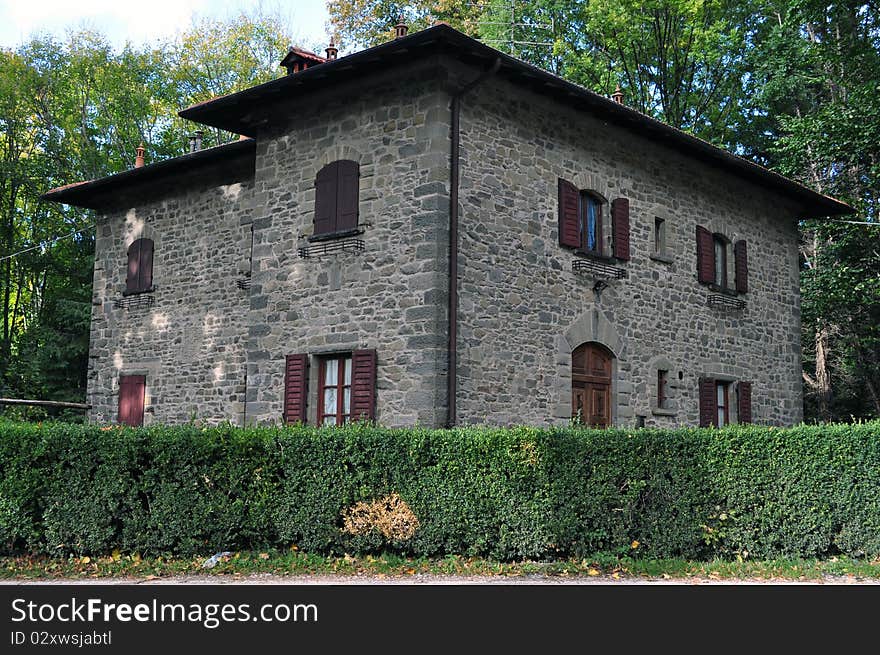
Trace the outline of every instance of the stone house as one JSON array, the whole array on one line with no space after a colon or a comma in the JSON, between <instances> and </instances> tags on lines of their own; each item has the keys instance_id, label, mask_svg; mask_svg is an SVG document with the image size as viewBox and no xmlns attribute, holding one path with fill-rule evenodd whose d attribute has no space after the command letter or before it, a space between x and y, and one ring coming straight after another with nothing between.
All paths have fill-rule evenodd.
<instances>
[{"instance_id":1,"label":"stone house","mask_svg":"<svg viewBox=\"0 0 880 655\"><path fill-rule=\"evenodd\" d=\"M802 420L797 219L850 213L849 207L629 108L506 55L441 24L356 53L339 59L331 46L325 58L293 48L284 61L287 76L185 109L181 117L243 135L241 140L148 165L48 192L46 199L98 210L88 398L92 421L133 423L199 421L337 423L363 417L389 426L585 422L595 425L712 425L751 421L785 426Z\"/></svg>"}]
</instances>

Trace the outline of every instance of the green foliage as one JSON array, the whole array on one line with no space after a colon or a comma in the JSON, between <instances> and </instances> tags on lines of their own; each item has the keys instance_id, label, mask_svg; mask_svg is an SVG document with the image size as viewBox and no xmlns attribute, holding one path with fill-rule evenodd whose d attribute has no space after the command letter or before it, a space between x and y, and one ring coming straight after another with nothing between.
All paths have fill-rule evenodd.
<instances>
[{"instance_id":1,"label":"green foliage","mask_svg":"<svg viewBox=\"0 0 880 655\"><path fill-rule=\"evenodd\" d=\"M39 201L39 195L53 187L101 177L131 168L138 143L145 143L148 162L179 155L187 150L187 133L195 128L175 115L184 106L272 79L279 74L278 60L291 41L279 19L259 13L234 17L222 22L200 21L174 39L149 46L114 49L103 35L87 30L71 32L64 40L38 36L12 51L0 50L0 395L77 402L85 398L94 247L92 211ZM238 135L211 129L204 136L205 147L238 139ZM44 418L45 410L27 410L28 418ZM18 410L0 409L7 415L23 414ZM5 256L27 250L9 259Z\"/></svg>"},{"instance_id":2,"label":"green foliage","mask_svg":"<svg viewBox=\"0 0 880 655\"><path fill-rule=\"evenodd\" d=\"M0 550L49 554L102 555L117 549L130 553L194 555L230 550L298 547L301 551L334 555L385 551L415 557L454 555L502 560L582 558L604 551L609 557L727 559L846 556L875 558L880 552L880 423L778 429L741 425L722 430L590 430L578 428L463 428L454 430L386 429L362 424L336 428L155 427L131 429L49 423L41 425L0 422ZM351 534L343 529L343 516L355 503L372 501L397 493L418 519L418 528L410 539L387 538L378 532Z\"/></svg>"}]
</instances>

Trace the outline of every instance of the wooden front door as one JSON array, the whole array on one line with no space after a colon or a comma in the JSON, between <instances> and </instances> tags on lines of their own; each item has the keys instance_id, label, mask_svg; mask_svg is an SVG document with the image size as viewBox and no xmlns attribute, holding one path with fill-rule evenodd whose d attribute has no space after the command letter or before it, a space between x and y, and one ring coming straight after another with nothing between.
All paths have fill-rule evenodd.
<instances>
[{"instance_id":1,"label":"wooden front door","mask_svg":"<svg viewBox=\"0 0 880 655\"><path fill-rule=\"evenodd\" d=\"M613 357L607 349L597 343L587 343L576 348L572 355L572 417L587 425L604 428L611 425L611 368Z\"/></svg>"}]
</instances>

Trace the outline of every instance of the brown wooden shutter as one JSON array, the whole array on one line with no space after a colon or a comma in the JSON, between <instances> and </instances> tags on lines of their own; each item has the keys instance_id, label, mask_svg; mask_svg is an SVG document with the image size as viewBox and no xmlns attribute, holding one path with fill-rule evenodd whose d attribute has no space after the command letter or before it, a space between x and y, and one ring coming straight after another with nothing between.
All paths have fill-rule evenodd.
<instances>
[{"instance_id":1,"label":"brown wooden shutter","mask_svg":"<svg viewBox=\"0 0 880 655\"><path fill-rule=\"evenodd\" d=\"M737 385L737 410L739 423L752 423L751 392L752 383L747 381L740 381Z\"/></svg>"},{"instance_id":2,"label":"brown wooden shutter","mask_svg":"<svg viewBox=\"0 0 880 655\"><path fill-rule=\"evenodd\" d=\"M349 160L339 160L338 165L338 179L337 212L336 231L343 231L354 230L358 224L359 194L359 166L357 162Z\"/></svg>"},{"instance_id":3,"label":"brown wooden shutter","mask_svg":"<svg viewBox=\"0 0 880 655\"><path fill-rule=\"evenodd\" d=\"M322 168L316 176L315 185L315 206L314 235L328 234L337 231L336 220L337 214L338 162L334 162Z\"/></svg>"},{"instance_id":4,"label":"brown wooden shutter","mask_svg":"<svg viewBox=\"0 0 880 655\"><path fill-rule=\"evenodd\" d=\"M748 292L748 266L747 245L745 240L739 240L734 245L735 282L736 291L739 293L744 293Z\"/></svg>"},{"instance_id":5,"label":"brown wooden shutter","mask_svg":"<svg viewBox=\"0 0 880 655\"><path fill-rule=\"evenodd\" d=\"M352 395L351 404L351 420L375 420L376 374L377 355L375 350L357 350L352 353L352 364L353 370L351 391Z\"/></svg>"},{"instance_id":6,"label":"brown wooden shutter","mask_svg":"<svg viewBox=\"0 0 880 655\"><path fill-rule=\"evenodd\" d=\"M612 201L611 209L612 217L613 245L613 255L618 259L625 261L630 260L630 231L629 208L629 202L627 198L617 198Z\"/></svg>"},{"instance_id":7,"label":"brown wooden shutter","mask_svg":"<svg viewBox=\"0 0 880 655\"><path fill-rule=\"evenodd\" d=\"M126 293L136 293L139 291L140 279L140 256L142 240L138 239L131 243L127 252L127 260Z\"/></svg>"},{"instance_id":8,"label":"brown wooden shutter","mask_svg":"<svg viewBox=\"0 0 880 655\"><path fill-rule=\"evenodd\" d=\"M697 256L697 265L698 281L701 283L714 283L714 245L712 233L704 227L697 225L696 230Z\"/></svg>"},{"instance_id":9,"label":"brown wooden shutter","mask_svg":"<svg viewBox=\"0 0 880 655\"><path fill-rule=\"evenodd\" d=\"M283 419L286 424L301 423L305 424L307 420L306 412L308 381L308 354L296 354L286 356L284 394L284 410Z\"/></svg>"},{"instance_id":10,"label":"brown wooden shutter","mask_svg":"<svg viewBox=\"0 0 880 655\"><path fill-rule=\"evenodd\" d=\"M714 379L708 378L700 378L699 383L699 403L700 427L708 427L713 426L718 427L717 421L716 388L716 383Z\"/></svg>"},{"instance_id":11,"label":"brown wooden shutter","mask_svg":"<svg viewBox=\"0 0 880 655\"><path fill-rule=\"evenodd\" d=\"M129 247L127 255L128 261L126 284L126 293L138 293L150 290L152 286L153 268L153 240L142 238L134 241Z\"/></svg>"},{"instance_id":12,"label":"brown wooden shutter","mask_svg":"<svg viewBox=\"0 0 880 655\"><path fill-rule=\"evenodd\" d=\"M145 389L145 376L141 375L120 376L118 423L124 425L135 427L143 425Z\"/></svg>"},{"instance_id":13,"label":"brown wooden shutter","mask_svg":"<svg viewBox=\"0 0 880 655\"><path fill-rule=\"evenodd\" d=\"M139 275L139 291L147 291L152 288L153 272L153 264L154 244L151 239L141 239Z\"/></svg>"},{"instance_id":14,"label":"brown wooden shutter","mask_svg":"<svg viewBox=\"0 0 880 655\"><path fill-rule=\"evenodd\" d=\"M559 233L559 244L564 247L577 248L581 247L579 219L579 191L571 182L558 178L558 211Z\"/></svg>"}]
</instances>

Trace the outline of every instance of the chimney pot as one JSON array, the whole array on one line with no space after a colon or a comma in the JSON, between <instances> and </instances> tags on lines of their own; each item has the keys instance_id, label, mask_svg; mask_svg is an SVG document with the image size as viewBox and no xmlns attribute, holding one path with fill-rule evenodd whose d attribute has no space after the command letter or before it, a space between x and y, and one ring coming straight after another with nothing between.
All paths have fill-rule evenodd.
<instances>
[{"instance_id":1,"label":"chimney pot","mask_svg":"<svg viewBox=\"0 0 880 655\"><path fill-rule=\"evenodd\" d=\"M405 37L408 31L408 27L404 20L403 15L399 15L398 22L395 27L395 39L399 39Z\"/></svg>"},{"instance_id":2,"label":"chimney pot","mask_svg":"<svg viewBox=\"0 0 880 655\"><path fill-rule=\"evenodd\" d=\"M617 84L616 89L614 93L612 93L612 98L615 102L619 104L623 104L624 95L621 88L619 84Z\"/></svg>"},{"instance_id":3,"label":"chimney pot","mask_svg":"<svg viewBox=\"0 0 880 655\"><path fill-rule=\"evenodd\" d=\"M335 60L338 54L338 50L332 38L327 48L325 50L327 60Z\"/></svg>"},{"instance_id":4,"label":"chimney pot","mask_svg":"<svg viewBox=\"0 0 880 655\"><path fill-rule=\"evenodd\" d=\"M203 140L204 132L203 130L197 130L195 133L195 148L197 151L202 149L203 145L202 144Z\"/></svg>"},{"instance_id":5,"label":"chimney pot","mask_svg":"<svg viewBox=\"0 0 880 655\"><path fill-rule=\"evenodd\" d=\"M142 142L136 149L136 153L135 168L139 168L145 166L145 157L144 159L145 148Z\"/></svg>"}]
</instances>

